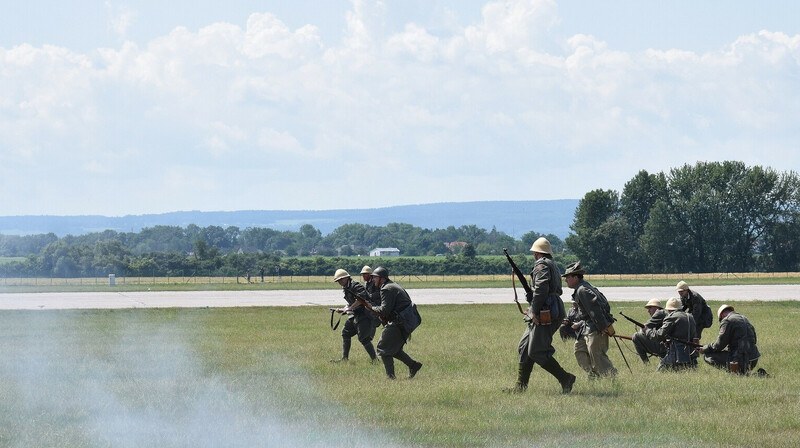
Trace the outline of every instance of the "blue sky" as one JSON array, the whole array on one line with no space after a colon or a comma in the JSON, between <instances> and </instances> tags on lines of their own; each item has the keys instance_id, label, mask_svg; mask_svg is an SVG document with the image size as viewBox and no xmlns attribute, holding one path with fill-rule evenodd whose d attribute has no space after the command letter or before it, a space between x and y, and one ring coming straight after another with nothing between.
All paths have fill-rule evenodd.
<instances>
[{"instance_id":1,"label":"blue sky","mask_svg":"<svg viewBox=\"0 0 800 448\"><path fill-rule=\"evenodd\" d=\"M738 160L779 170L800 170L800 7L796 2L515 0L495 2L466 0L346 1L97 1L67 2L33 0L5 6L0 19L0 167L2 214L121 215L188 210L302 209L366 208L431 202L578 198L595 188L620 190L639 170L658 172L697 161Z\"/></svg>"}]
</instances>

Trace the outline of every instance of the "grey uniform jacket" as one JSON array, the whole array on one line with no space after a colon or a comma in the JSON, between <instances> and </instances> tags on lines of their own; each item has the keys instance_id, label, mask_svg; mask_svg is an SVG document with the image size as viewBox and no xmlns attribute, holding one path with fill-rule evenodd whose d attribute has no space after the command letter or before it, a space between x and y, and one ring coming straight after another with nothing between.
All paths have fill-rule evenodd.
<instances>
[{"instance_id":1,"label":"grey uniform jacket","mask_svg":"<svg viewBox=\"0 0 800 448\"><path fill-rule=\"evenodd\" d=\"M357 281L351 279L346 285L342 287L344 294L344 298L350 307L355 303L358 298L367 299L367 294L363 285ZM367 314L367 310L361 305L352 310L353 317L357 322Z\"/></svg>"},{"instance_id":2,"label":"grey uniform jacket","mask_svg":"<svg viewBox=\"0 0 800 448\"><path fill-rule=\"evenodd\" d=\"M675 310L667 315L663 320L662 327L649 331L648 335L652 335L661 342L671 338L678 338L683 340L692 341L696 336L696 326L692 315L680 310Z\"/></svg>"},{"instance_id":3,"label":"grey uniform jacket","mask_svg":"<svg viewBox=\"0 0 800 448\"><path fill-rule=\"evenodd\" d=\"M371 305L376 306L380 305L381 301L380 291L372 280L365 282L365 288L368 301Z\"/></svg>"},{"instance_id":4,"label":"grey uniform jacket","mask_svg":"<svg viewBox=\"0 0 800 448\"><path fill-rule=\"evenodd\" d=\"M644 324L646 329L657 329L661 327L664 319L667 315L666 311L662 309L657 309L659 310L655 311L648 321Z\"/></svg>"},{"instance_id":5,"label":"grey uniform jacket","mask_svg":"<svg viewBox=\"0 0 800 448\"><path fill-rule=\"evenodd\" d=\"M531 288L533 292L533 296L529 301L533 313L538 318L541 310L546 307L547 299L560 301L559 309L560 315L556 316L551 316L552 319L563 319L566 314L560 297L563 293L561 275L559 270L551 258L546 256L538 259L531 270Z\"/></svg>"},{"instance_id":6,"label":"grey uniform jacket","mask_svg":"<svg viewBox=\"0 0 800 448\"><path fill-rule=\"evenodd\" d=\"M723 351L726 347L730 352L730 359L736 359L740 358L744 361L750 361L760 358L760 353L757 347L757 336L755 330L746 317L732 310L720 323L719 333L716 341L705 346L704 351L710 353Z\"/></svg>"},{"instance_id":7,"label":"grey uniform jacket","mask_svg":"<svg viewBox=\"0 0 800 448\"><path fill-rule=\"evenodd\" d=\"M572 294L573 300L577 302L581 312L580 319L585 322L584 330L584 334L587 334L603 330L613 323L613 318L610 317L603 304L606 300L602 299L599 292L590 284L584 280L581 280Z\"/></svg>"},{"instance_id":8,"label":"grey uniform jacket","mask_svg":"<svg viewBox=\"0 0 800 448\"><path fill-rule=\"evenodd\" d=\"M390 322L394 321L396 317L396 313L404 309L412 303L410 297L404 288L390 280L380 289L380 294L381 300L380 305L373 307L373 310L381 315Z\"/></svg>"}]
</instances>

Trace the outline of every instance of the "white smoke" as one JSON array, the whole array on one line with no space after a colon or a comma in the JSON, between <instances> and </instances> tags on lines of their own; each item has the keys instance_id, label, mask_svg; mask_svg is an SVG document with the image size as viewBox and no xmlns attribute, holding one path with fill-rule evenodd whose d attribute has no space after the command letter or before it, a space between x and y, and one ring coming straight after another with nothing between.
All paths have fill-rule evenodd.
<instances>
[{"instance_id":1,"label":"white smoke","mask_svg":"<svg viewBox=\"0 0 800 448\"><path fill-rule=\"evenodd\" d=\"M140 311L119 313L118 328L98 328L93 325L108 325L112 318L92 319L93 312L6 312L0 322L15 321L16 325L3 327L0 350L0 447L57 446L152 447L366 447L395 445L384 436L357 425L357 417L348 409L320 397L303 371L276 356L263 360L270 368L224 374L205 363L191 345L191 334L181 334L176 328L200 328L194 325L170 325L160 318L156 324L147 321L148 313ZM106 335L102 341L93 340L97 335Z\"/></svg>"}]
</instances>

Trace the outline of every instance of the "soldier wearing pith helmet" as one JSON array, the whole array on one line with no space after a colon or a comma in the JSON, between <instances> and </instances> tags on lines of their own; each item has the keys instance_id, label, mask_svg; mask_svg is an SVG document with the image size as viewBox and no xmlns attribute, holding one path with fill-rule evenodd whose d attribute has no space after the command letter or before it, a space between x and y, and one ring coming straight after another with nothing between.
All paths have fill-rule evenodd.
<instances>
[{"instance_id":1,"label":"soldier wearing pith helmet","mask_svg":"<svg viewBox=\"0 0 800 448\"><path fill-rule=\"evenodd\" d=\"M564 304L560 297L562 293L562 284L559 270L552 258L552 249L549 241L543 237L539 237L530 248L536 260L530 274L532 293L525 297L529 304L528 314L529 318L528 325L518 345L519 360L518 369L518 378L515 386L503 390L507 392L516 393L526 391L535 362L558 380L562 388L562 394L571 392L576 377L565 371L554 357L555 350L552 344L552 337L558 329L558 324L543 325L541 319L543 310L550 311L550 322L560 322L566 315Z\"/></svg>"},{"instance_id":2,"label":"soldier wearing pith helmet","mask_svg":"<svg viewBox=\"0 0 800 448\"><path fill-rule=\"evenodd\" d=\"M364 284L367 294L370 303L374 306L380 305L380 293L379 288L376 287L374 282L372 279L372 275L373 271L369 265L365 265L360 272L365 283ZM376 326L380 323L376 318Z\"/></svg>"},{"instance_id":3,"label":"soldier wearing pith helmet","mask_svg":"<svg viewBox=\"0 0 800 448\"><path fill-rule=\"evenodd\" d=\"M745 374L755 368L760 357L760 353L757 347L757 338L755 328L744 315L737 313L731 305L723 304L718 308L719 331L717 340L698 349L700 353L704 355L704 361L712 366L724 369L728 369L734 373ZM758 375L766 376L766 372L759 368Z\"/></svg>"},{"instance_id":4,"label":"soldier wearing pith helmet","mask_svg":"<svg viewBox=\"0 0 800 448\"><path fill-rule=\"evenodd\" d=\"M705 299L697 292L689 288L689 285L684 281L680 281L676 286L676 290L679 294L682 306L682 310L692 314L695 321L696 327L697 338L700 339L704 328L709 328L713 322L713 317Z\"/></svg>"},{"instance_id":5,"label":"soldier wearing pith helmet","mask_svg":"<svg viewBox=\"0 0 800 448\"><path fill-rule=\"evenodd\" d=\"M333 362L348 361L352 336L357 336L359 341L364 347L372 362L378 359L372 341L375 334L375 317L359 303L358 299L367 300L367 293L363 285L357 281L353 280L348 272L343 269L337 269L334 275L333 281L338 283L342 288L347 306L336 310L337 313L349 315L342 329L342 358L330 360Z\"/></svg>"},{"instance_id":6,"label":"soldier wearing pith helmet","mask_svg":"<svg viewBox=\"0 0 800 448\"><path fill-rule=\"evenodd\" d=\"M649 330L648 335L657 339L662 342L669 342L667 354L662 358L657 369L658 371L687 369L688 368L696 368L696 357L694 348L685 342L693 342L696 338L696 325L692 314L685 312L681 309L681 302L679 298L670 298L665 306L665 310L668 314L663 320L661 327L655 330Z\"/></svg>"},{"instance_id":7,"label":"soldier wearing pith helmet","mask_svg":"<svg viewBox=\"0 0 800 448\"><path fill-rule=\"evenodd\" d=\"M644 327L639 329L632 337L632 341L637 353L645 364L649 364L649 356L656 356L660 359L666 355L666 347L662 344L653 336L648 334L648 330L655 330L661 327L664 319L668 313L663 308L659 299L651 299L645 306L650 316L649 320L645 322Z\"/></svg>"}]
</instances>

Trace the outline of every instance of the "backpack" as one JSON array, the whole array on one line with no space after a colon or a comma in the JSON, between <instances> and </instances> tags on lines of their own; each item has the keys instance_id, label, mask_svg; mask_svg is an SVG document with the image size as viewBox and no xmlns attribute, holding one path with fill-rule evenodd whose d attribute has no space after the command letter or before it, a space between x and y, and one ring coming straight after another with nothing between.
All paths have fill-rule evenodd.
<instances>
[{"instance_id":1,"label":"backpack","mask_svg":"<svg viewBox=\"0 0 800 448\"><path fill-rule=\"evenodd\" d=\"M401 311L397 312L397 315L401 324L405 330L409 335L420 325L422 320L420 315L415 304L411 303L410 305L405 308Z\"/></svg>"}]
</instances>

